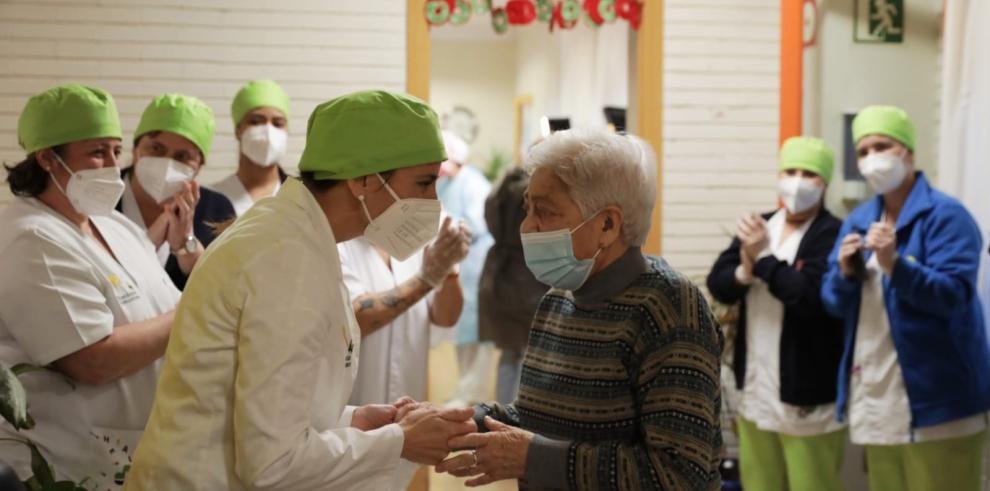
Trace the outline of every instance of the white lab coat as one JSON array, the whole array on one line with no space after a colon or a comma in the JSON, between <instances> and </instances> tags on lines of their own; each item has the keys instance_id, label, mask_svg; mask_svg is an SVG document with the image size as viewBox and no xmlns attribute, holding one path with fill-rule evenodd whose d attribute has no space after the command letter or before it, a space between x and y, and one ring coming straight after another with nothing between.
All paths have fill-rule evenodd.
<instances>
[{"instance_id":1,"label":"white lab coat","mask_svg":"<svg viewBox=\"0 0 990 491\"><path fill-rule=\"evenodd\" d=\"M211 188L227 197L233 206L237 216L241 216L254 205L254 200L246 189L236 173L212 185ZM281 188L281 184L277 184L271 196L275 196Z\"/></svg>"},{"instance_id":2,"label":"white lab coat","mask_svg":"<svg viewBox=\"0 0 990 491\"><path fill-rule=\"evenodd\" d=\"M922 428L913 428L908 394L904 383L903 374L891 333L891 328L884 301L883 282L884 274L874 253L866 264L867 278L863 284L858 326L855 340L852 374L850 380L849 413L850 441L858 445L903 445L965 437L989 429L986 414L978 414Z\"/></svg>"},{"instance_id":3,"label":"white lab coat","mask_svg":"<svg viewBox=\"0 0 990 491\"><path fill-rule=\"evenodd\" d=\"M113 257L96 240L82 234L76 226L42 202L32 198L17 198L0 212L0 359L9 365L26 362L44 366L110 336L116 327L157 317L174 309L180 295L163 269L145 233L120 213L89 219L113 252ZM0 437L32 439L53 466L59 479L83 480L100 489L116 488L116 474L122 471L139 439L150 412L160 362L156 362L131 375L99 386L76 383L74 388L60 375L44 371L21 375L36 428L17 433L6 423L0 425ZM31 476L28 448L6 442L0 446L0 459L13 466L22 478Z\"/></svg>"},{"instance_id":4,"label":"white lab coat","mask_svg":"<svg viewBox=\"0 0 990 491\"><path fill-rule=\"evenodd\" d=\"M356 406L368 404L388 404L404 396L409 396L420 402L426 398L426 383L431 330L430 307L434 295L432 292L386 326L362 338L360 353L361 363L349 403ZM378 293L390 290L415 277L421 269L423 254L422 249L404 262L391 259L391 269L368 240L362 237L338 245L344 281L350 293L351 300L365 293ZM393 489L405 489L419 468L418 464L403 460L394 474Z\"/></svg>"},{"instance_id":5,"label":"white lab coat","mask_svg":"<svg viewBox=\"0 0 990 491\"><path fill-rule=\"evenodd\" d=\"M430 337L430 306L434 295L432 292L412 306L388 325L362 338L360 356L362 361L350 400L353 405L390 403L407 395L421 402L426 396L426 383ZM338 245L344 281L351 295L351 300L363 294L386 292L417 276L422 264L422 250L402 262L391 259L391 270L372 245L365 238L359 238Z\"/></svg>"},{"instance_id":6,"label":"white lab coat","mask_svg":"<svg viewBox=\"0 0 990 491\"><path fill-rule=\"evenodd\" d=\"M187 285L170 340L152 414L136 454L125 490L238 490L249 489L314 490L389 489L390 475L400 461L404 432L394 423L368 433L349 427L354 408L345 408L358 367L360 335L342 279L334 235L319 204L300 182L290 178L275 198L259 202L216 240L199 261Z\"/></svg>"},{"instance_id":7,"label":"white lab coat","mask_svg":"<svg viewBox=\"0 0 990 491\"><path fill-rule=\"evenodd\" d=\"M121 199L120 211L136 225L147 235L147 229L131 184L130 179L124 179L125 185L125 189ZM163 267L166 265L171 254L170 245L166 239L159 247L156 252L158 259Z\"/></svg>"},{"instance_id":8,"label":"white lab coat","mask_svg":"<svg viewBox=\"0 0 990 491\"><path fill-rule=\"evenodd\" d=\"M785 403L780 400L780 346L784 315L784 304L771 294L768 284L758 278L752 278L752 283L746 295L747 349L745 382L738 413L764 431L780 433L792 436L816 436L840 430L846 425L837 421L835 403L823 404L811 407L802 407ZM786 222L786 211L780 208L767 222L769 245L758 259L771 255L788 264L794 264L800 244L814 219L809 219L781 242Z\"/></svg>"}]
</instances>

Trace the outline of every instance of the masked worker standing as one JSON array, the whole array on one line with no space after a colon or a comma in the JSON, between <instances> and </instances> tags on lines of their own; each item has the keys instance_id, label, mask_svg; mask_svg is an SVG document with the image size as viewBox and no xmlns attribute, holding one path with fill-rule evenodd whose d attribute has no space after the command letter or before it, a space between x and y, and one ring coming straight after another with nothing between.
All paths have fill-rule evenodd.
<instances>
[{"instance_id":1,"label":"masked worker standing","mask_svg":"<svg viewBox=\"0 0 990 491\"><path fill-rule=\"evenodd\" d=\"M434 190L441 162L446 159L434 110L418 99L382 91L364 91L341 97L317 106L308 121L307 144L300 162L301 179L288 179L275 198L257 203L216 240L200 261L184 292L151 415L125 489L239 490L244 489L391 489L392 473L403 459L433 465L449 453L448 438L474 430L472 409L439 410L428 406L409 412L394 405L346 406L358 368L361 335L342 276L336 244L362 236L397 258L422 247L437 234L441 209Z\"/></svg>"}]
</instances>

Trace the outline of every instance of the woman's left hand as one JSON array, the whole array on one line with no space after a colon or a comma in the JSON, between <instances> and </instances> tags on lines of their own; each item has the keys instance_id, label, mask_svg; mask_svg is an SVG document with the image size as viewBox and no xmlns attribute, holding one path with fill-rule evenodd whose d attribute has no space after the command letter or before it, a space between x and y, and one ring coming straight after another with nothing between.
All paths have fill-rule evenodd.
<instances>
[{"instance_id":1,"label":"woman's left hand","mask_svg":"<svg viewBox=\"0 0 990 491\"><path fill-rule=\"evenodd\" d=\"M464 483L470 487L481 486L500 480L521 478L525 473L529 447L534 435L533 433L498 422L490 417L485 417L485 424L490 431L486 433L475 433L453 438L448 445L453 449L475 449L470 453L462 454L444 461L436 467L437 472L445 472L458 477L479 476Z\"/></svg>"},{"instance_id":2,"label":"woman's left hand","mask_svg":"<svg viewBox=\"0 0 990 491\"><path fill-rule=\"evenodd\" d=\"M178 192L164 204L165 213L169 221L167 239L172 251L177 250L183 247L188 237L193 236L193 228L195 209L200 197L199 184L193 181L183 185L183 189Z\"/></svg>"}]
</instances>

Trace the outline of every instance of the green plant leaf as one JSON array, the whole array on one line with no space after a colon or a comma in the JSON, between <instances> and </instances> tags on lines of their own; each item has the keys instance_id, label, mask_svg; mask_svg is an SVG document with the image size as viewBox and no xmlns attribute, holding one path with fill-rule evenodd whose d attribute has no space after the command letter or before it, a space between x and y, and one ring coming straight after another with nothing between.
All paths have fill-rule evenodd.
<instances>
[{"instance_id":1,"label":"green plant leaf","mask_svg":"<svg viewBox=\"0 0 990 491\"><path fill-rule=\"evenodd\" d=\"M5 364L0 361L0 413L16 430L26 429L30 429L34 427L34 420L28 415L27 408L27 394L20 381L11 369Z\"/></svg>"},{"instance_id":2,"label":"green plant leaf","mask_svg":"<svg viewBox=\"0 0 990 491\"><path fill-rule=\"evenodd\" d=\"M510 161L506 153L498 149L494 149L483 172L486 178L491 182L497 181Z\"/></svg>"},{"instance_id":3,"label":"green plant leaf","mask_svg":"<svg viewBox=\"0 0 990 491\"><path fill-rule=\"evenodd\" d=\"M38 481L36 477L32 476L32 477L22 482L27 490L28 491L42 491L42 485Z\"/></svg>"},{"instance_id":4,"label":"green plant leaf","mask_svg":"<svg viewBox=\"0 0 990 491\"><path fill-rule=\"evenodd\" d=\"M15 375L19 375L33 371L39 371L48 369L44 366L27 363L19 363L10 368Z\"/></svg>"},{"instance_id":5,"label":"green plant leaf","mask_svg":"<svg viewBox=\"0 0 990 491\"><path fill-rule=\"evenodd\" d=\"M41 453L37 446L32 442L29 441L25 443L29 446L31 453L31 468L34 476L43 487L50 485L55 483L54 470Z\"/></svg>"},{"instance_id":6,"label":"green plant leaf","mask_svg":"<svg viewBox=\"0 0 990 491\"><path fill-rule=\"evenodd\" d=\"M59 481L43 486L39 491L88 491L83 487L79 486L75 483L71 481Z\"/></svg>"}]
</instances>

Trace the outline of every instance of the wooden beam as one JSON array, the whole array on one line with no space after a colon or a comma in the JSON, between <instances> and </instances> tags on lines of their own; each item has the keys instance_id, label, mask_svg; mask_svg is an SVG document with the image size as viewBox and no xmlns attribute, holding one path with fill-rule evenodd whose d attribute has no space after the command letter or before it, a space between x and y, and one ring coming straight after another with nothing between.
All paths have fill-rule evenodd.
<instances>
[{"instance_id":1,"label":"wooden beam","mask_svg":"<svg viewBox=\"0 0 990 491\"><path fill-rule=\"evenodd\" d=\"M645 0L641 25L637 33L636 59L637 115L636 134L649 143L654 149L657 159L657 193L651 228L647 241L643 248L644 252L655 255L660 255L662 251L662 241L663 137L662 129L663 107L663 20L664 0Z\"/></svg>"},{"instance_id":2,"label":"wooden beam","mask_svg":"<svg viewBox=\"0 0 990 491\"><path fill-rule=\"evenodd\" d=\"M424 16L425 0L407 0L406 59L406 93L420 98L429 102L430 76L430 40L429 27Z\"/></svg>"},{"instance_id":3,"label":"wooden beam","mask_svg":"<svg viewBox=\"0 0 990 491\"><path fill-rule=\"evenodd\" d=\"M407 0L406 23L406 92L425 101L429 101L430 77L430 50L431 46L429 28L424 17L425 0ZM425 466L420 468L410 483L408 491L429 491L429 468ZM430 377L428 372L427 377L427 395L430 395Z\"/></svg>"}]
</instances>

